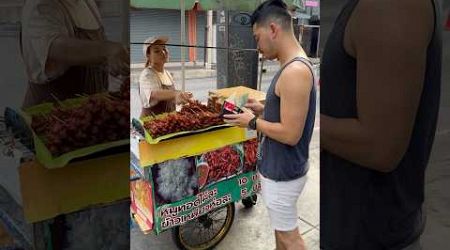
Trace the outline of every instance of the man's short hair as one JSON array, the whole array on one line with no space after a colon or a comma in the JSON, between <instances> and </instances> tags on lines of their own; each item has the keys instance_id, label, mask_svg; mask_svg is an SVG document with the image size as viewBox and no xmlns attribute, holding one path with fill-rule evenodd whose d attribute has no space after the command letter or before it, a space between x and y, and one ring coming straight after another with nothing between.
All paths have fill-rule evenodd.
<instances>
[{"instance_id":1,"label":"man's short hair","mask_svg":"<svg viewBox=\"0 0 450 250\"><path fill-rule=\"evenodd\" d=\"M255 24L261 25L265 25L270 22L274 22L279 23L283 30L289 30L292 26L292 17L288 11L287 6L282 0L269 0L264 2L260 5L258 7L253 13L251 17L251 22L252 26Z\"/></svg>"}]
</instances>

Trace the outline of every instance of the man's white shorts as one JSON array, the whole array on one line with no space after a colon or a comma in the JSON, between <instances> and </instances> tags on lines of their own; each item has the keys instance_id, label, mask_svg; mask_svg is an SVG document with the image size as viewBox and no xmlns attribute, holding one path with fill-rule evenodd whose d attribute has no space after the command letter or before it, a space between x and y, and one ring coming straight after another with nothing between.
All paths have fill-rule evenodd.
<instances>
[{"instance_id":1,"label":"man's white shorts","mask_svg":"<svg viewBox=\"0 0 450 250\"><path fill-rule=\"evenodd\" d=\"M277 182L273 180L266 178L259 173L261 184L261 194L268 211L272 228L277 231L292 231L298 227L297 201L303 189L307 179L306 175L297 179L289 181L281 181Z\"/></svg>"}]
</instances>

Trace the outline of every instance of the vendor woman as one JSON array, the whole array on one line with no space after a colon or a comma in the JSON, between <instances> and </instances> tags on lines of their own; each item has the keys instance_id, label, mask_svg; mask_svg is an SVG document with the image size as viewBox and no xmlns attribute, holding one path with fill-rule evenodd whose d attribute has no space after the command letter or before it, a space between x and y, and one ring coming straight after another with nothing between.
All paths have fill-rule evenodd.
<instances>
[{"instance_id":1,"label":"vendor woman","mask_svg":"<svg viewBox=\"0 0 450 250\"><path fill-rule=\"evenodd\" d=\"M146 58L146 62L145 67L140 76L139 81L139 92L142 104L142 108L141 117L175 111L176 104L183 103L192 98L192 94L188 92L176 91L174 81L171 75L164 67L165 64L168 60L168 51L165 45L168 41L168 37L162 36L151 37L146 40L143 48L143 52Z\"/></svg>"}]
</instances>

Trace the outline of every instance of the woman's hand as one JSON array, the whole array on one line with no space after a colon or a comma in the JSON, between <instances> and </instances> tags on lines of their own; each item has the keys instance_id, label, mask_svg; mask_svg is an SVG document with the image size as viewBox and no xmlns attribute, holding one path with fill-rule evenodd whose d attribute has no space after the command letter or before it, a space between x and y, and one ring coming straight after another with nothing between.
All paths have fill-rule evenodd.
<instances>
[{"instance_id":1,"label":"woman's hand","mask_svg":"<svg viewBox=\"0 0 450 250\"><path fill-rule=\"evenodd\" d=\"M190 92L186 92L178 91L176 97L176 101L178 104L182 104L187 103L191 98L192 100L193 94Z\"/></svg>"}]
</instances>

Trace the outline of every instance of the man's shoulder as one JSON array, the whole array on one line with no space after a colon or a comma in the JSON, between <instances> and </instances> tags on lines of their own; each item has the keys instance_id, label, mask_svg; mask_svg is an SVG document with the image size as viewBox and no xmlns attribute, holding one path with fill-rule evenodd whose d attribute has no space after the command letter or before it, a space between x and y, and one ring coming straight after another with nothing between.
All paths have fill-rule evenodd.
<instances>
[{"instance_id":1,"label":"man's shoulder","mask_svg":"<svg viewBox=\"0 0 450 250\"><path fill-rule=\"evenodd\" d=\"M377 26L382 29L391 28L399 26L406 26L406 24L412 25L422 23L432 18L430 15L434 10L432 1L414 0L399 0L395 1L387 0L359 0L358 4L355 9L355 15L351 15L353 19L359 19L356 21L365 21ZM384 24L391 24L389 25L382 25ZM359 26L362 28L365 26Z\"/></svg>"},{"instance_id":2,"label":"man's shoulder","mask_svg":"<svg viewBox=\"0 0 450 250\"><path fill-rule=\"evenodd\" d=\"M311 63L310 63L309 59L305 58L300 58L287 65L285 70L288 72L295 73L305 72L310 72L310 67Z\"/></svg>"},{"instance_id":3,"label":"man's shoulder","mask_svg":"<svg viewBox=\"0 0 450 250\"><path fill-rule=\"evenodd\" d=\"M284 96L286 93L289 96L297 96L297 95L309 93L314 83L314 79L313 74L310 68L303 62L299 61L295 61L286 66L279 78L276 84L275 94L276 92L278 97Z\"/></svg>"},{"instance_id":4,"label":"man's shoulder","mask_svg":"<svg viewBox=\"0 0 450 250\"><path fill-rule=\"evenodd\" d=\"M434 9L432 1L412 0L400 0L396 1L384 0L360 0L349 22L349 26L348 30L350 38L354 47L361 47L361 49L370 52L376 52L372 47L387 46L394 48L398 47L402 48L427 45L434 28Z\"/></svg>"},{"instance_id":5,"label":"man's shoulder","mask_svg":"<svg viewBox=\"0 0 450 250\"><path fill-rule=\"evenodd\" d=\"M292 80L300 81L311 80L312 76L312 73L310 68L306 63L308 62L299 61L295 61L286 66L286 67L281 74L280 77L281 80L288 80L287 83L289 83L293 82Z\"/></svg>"},{"instance_id":6,"label":"man's shoulder","mask_svg":"<svg viewBox=\"0 0 450 250\"><path fill-rule=\"evenodd\" d=\"M432 1L414 0L398 0L394 1L390 0L359 0L358 3L359 6L362 5L368 6L374 8L373 10L376 11L379 9L386 8L387 10L390 6L390 9L399 7L403 6L404 7L410 7L411 5L426 4ZM399 13L400 15L403 13Z\"/></svg>"}]
</instances>

